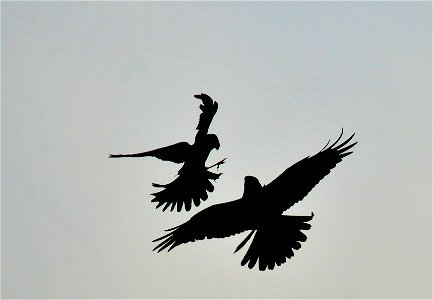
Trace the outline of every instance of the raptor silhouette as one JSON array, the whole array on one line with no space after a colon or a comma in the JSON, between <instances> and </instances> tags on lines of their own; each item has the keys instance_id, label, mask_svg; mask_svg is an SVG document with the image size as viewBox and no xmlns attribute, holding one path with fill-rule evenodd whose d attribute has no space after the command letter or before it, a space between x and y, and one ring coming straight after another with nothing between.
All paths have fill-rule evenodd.
<instances>
[{"instance_id":1,"label":"raptor silhouette","mask_svg":"<svg viewBox=\"0 0 433 300\"><path fill-rule=\"evenodd\" d=\"M210 180L217 180L222 173L214 173L208 170L224 163L225 159L207 168L205 164L211 151L220 148L220 143L218 137L214 134L209 134L208 129L218 108L218 103L206 94L202 93L193 96L203 102L200 106L201 112L194 143L190 144L185 141L157 149L135 154L110 154L109 158L134 157L155 157L165 161L169 161L183 165L178 172L178 176L171 182L167 184L161 184L153 183L153 187L162 188L164 189L152 194L154 197L151 201L157 203L156 209L162 206L163 211L170 207L171 212L177 206L177 211L181 211L183 206L189 212L192 203L197 206L209 197L207 193L213 191L214 187Z\"/></svg>"},{"instance_id":2,"label":"raptor silhouette","mask_svg":"<svg viewBox=\"0 0 433 300\"><path fill-rule=\"evenodd\" d=\"M329 141L324 148L315 155L306 157L288 168L268 185L262 186L257 178L250 176L245 176L243 196L239 200L213 205L197 213L188 221L176 227L168 229L169 233L153 241L160 243L152 250L160 252L165 249L169 251L182 244L206 238L224 238L247 231L251 231L236 249L235 253L241 249L254 234L254 238L241 262L242 267L247 264L251 270L258 260L259 270L274 269L275 265L279 266L284 263L294 255L293 249L298 250L301 246L300 242L305 242L308 237L300 230L309 230L311 226L308 222L313 219L314 213L309 216L282 215L283 212L302 199L346 156L353 152L348 152L356 143L349 144L354 134L337 146L343 134L343 129L337 141L328 147Z\"/></svg>"}]
</instances>

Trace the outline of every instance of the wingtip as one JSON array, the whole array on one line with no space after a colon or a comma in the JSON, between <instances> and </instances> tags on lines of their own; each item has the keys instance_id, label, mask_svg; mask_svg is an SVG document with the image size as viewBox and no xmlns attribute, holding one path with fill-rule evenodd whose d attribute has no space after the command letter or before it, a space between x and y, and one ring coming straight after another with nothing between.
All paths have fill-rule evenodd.
<instances>
[{"instance_id":1,"label":"wingtip","mask_svg":"<svg viewBox=\"0 0 433 300\"><path fill-rule=\"evenodd\" d=\"M167 232L173 231L174 230L178 228L179 227L181 226L179 225L165 230Z\"/></svg>"},{"instance_id":2,"label":"wingtip","mask_svg":"<svg viewBox=\"0 0 433 300\"><path fill-rule=\"evenodd\" d=\"M348 152L341 154L340 153L340 158L343 158L353 153L353 151L349 152Z\"/></svg>"},{"instance_id":3,"label":"wingtip","mask_svg":"<svg viewBox=\"0 0 433 300\"><path fill-rule=\"evenodd\" d=\"M356 142L353 143L343 148L340 148L340 145L337 150L338 152L339 153L344 154L344 152L350 149L358 143Z\"/></svg>"},{"instance_id":4,"label":"wingtip","mask_svg":"<svg viewBox=\"0 0 433 300\"><path fill-rule=\"evenodd\" d=\"M318 152L320 152L324 151L329 144L330 143L330 139L328 139L328 141L324 147Z\"/></svg>"},{"instance_id":5,"label":"wingtip","mask_svg":"<svg viewBox=\"0 0 433 300\"><path fill-rule=\"evenodd\" d=\"M342 130L338 138L329 148L331 148L332 149L340 140L343 135L344 129L343 131L343 127Z\"/></svg>"}]
</instances>

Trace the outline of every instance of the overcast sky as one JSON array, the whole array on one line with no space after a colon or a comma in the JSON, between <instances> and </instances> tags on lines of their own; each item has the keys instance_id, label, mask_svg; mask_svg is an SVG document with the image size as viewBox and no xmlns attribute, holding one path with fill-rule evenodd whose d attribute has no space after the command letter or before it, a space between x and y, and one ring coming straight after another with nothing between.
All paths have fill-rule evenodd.
<instances>
[{"instance_id":1,"label":"overcast sky","mask_svg":"<svg viewBox=\"0 0 433 300\"><path fill-rule=\"evenodd\" d=\"M431 93L431 2L151 2L2 2L2 216L2 298L361 298L430 298L432 294ZM152 240L162 235L164 230L184 222L195 213L213 204L237 199L242 195L244 175L253 175L266 185L293 163L320 150L329 139L336 139L344 126L346 136L356 132L354 153L337 166L307 197L285 214L314 214L307 240L289 262L271 271L250 270L239 264L246 250L232 254L246 234L182 245L169 253L154 253ZM165 183L172 180L180 166L154 159L108 159L108 153L140 152L182 141L193 142L199 115L199 101L192 96L203 91L219 102L219 109L209 130L219 136L222 148L211 153L208 165L228 157L220 169L223 173L206 203L190 212L175 213L161 212L151 202L152 182Z\"/></svg>"}]
</instances>

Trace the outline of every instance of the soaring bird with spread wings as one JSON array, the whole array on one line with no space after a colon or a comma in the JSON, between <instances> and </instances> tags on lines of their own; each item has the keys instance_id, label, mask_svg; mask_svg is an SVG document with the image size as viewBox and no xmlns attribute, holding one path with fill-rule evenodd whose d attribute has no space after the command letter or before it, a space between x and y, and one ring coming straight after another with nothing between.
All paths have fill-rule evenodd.
<instances>
[{"instance_id":1,"label":"soaring bird with spread wings","mask_svg":"<svg viewBox=\"0 0 433 300\"><path fill-rule=\"evenodd\" d=\"M294 255L293 249L298 250L301 246L300 242L305 242L307 238L301 230L309 230L311 226L308 222L313 219L314 213L309 216L302 216L282 215L283 212L302 199L346 156L353 152L348 152L356 143L349 144L354 134L345 141L337 145L342 136L343 130L340 136L331 146L327 147L329 143L317 154L304 158L287 169L269 184L262 186L254 176L245 176L243 196L238 200L210 206L196 214L188 221L176 227L168 229L169 233L153 241L160 243L153 249L159 252L165 249L169 251L182 244L206 238L223 238L247 231L251 231L235 250L235 252L241 249L254 234L254 238L241 262L242 267L247 264L251 270L258 260L259 270L273 269L275 265L279 266L284 263Z\"/></svg>"},{"instance_id":2,"label":"soaring bird with spread wings","mask_svg":"<svg viewBox=\"0 0 433 300\"><path fill-rule=\"evenodd\" d=\"M162 190L152 194L155 196L152 202L157 202L156 208L163 206L163 211L170 207L171 212L176 206L178 211L182 210L183 205L188 212L191 208L193 202L197 207L203 201L208 198L207 192L212 192L214 187L210 180L217 180L222 173L212 173L209 169L224 163L225 159L209 167L204 166L210 153L214 149L219 149L220 145L218 138L215 134L208 134L209 127L218 108L218 103L206 94L193 95L203 102L200 106L201 112L194 143L192 145L187 142L181 142L168 146L153 150L135 154L111 154L109 158L132 157L144 157L151 156L165 161L169 161L183 165L178 172L178 178L167 184L159 184L153 183L153 187L163 188Z\"/></svg>"}]
</instances>

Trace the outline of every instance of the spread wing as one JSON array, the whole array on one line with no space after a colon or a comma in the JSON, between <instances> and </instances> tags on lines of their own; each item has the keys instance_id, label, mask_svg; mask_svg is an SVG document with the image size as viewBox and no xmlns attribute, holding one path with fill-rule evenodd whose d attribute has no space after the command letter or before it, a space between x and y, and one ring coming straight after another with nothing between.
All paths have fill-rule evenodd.
<instances>
[{"instance_id":1,"label":"spread wing","mask_svg":"<svg viewBox=\"0 0 433 300\"><path fill-rule=\"evenodd\" d=\"M109 157L111 158L128 157L144 157L148 156L155 157L162 160L167 161L171 161L177 163L184 163L191 155L191 150L192 146L186 142L180 142L175 144L153 150L140 153L132 154L117 154L113 155L112 153Z\"/></svg>"},{"instance_id":2,"label":"spread wing","mask_svg":"<svg viewBox=\"0 0 433 300\"><path fill-rule=\"evenodd\" d=\"M194 95L194 97L199 99L202 100L202 104L200 106L202 113L201 113L199 118L199 122L196 129L198 130L197 136L195 137L206 135L208 132L209 127L218 108L218 104L215 100L214 102L211 97L206 94L202 93L198 95Z\"/></svg>"},{"instance_id":3,"label":"spread wing","mask_svg":"<svg viewBox=\"0 0 433 300\"><path fill-rule=\"evenodd\" d=\"M210 180L215 180L219 178L220 174L216 174L209 171L205 168L191 170L186 167L185 171L181 170L178 177L170 183L165 185L155 184L154 182L153 186L163 188L162 190L152 194L156 197L150 201L158 203L157 204L156 208L162 207L163 211L170 207L170 211L173 211L176 206L178 211L182 211L183 205L188 212L191 208L193 202L195 206L199 206L201 202L207 200L208 196L208 192L213 192L214 187Z\"/></svg>"},{"instance_id":4,"label":"spread wing","mask_svg":"<svg viewBox=\"0 0 433 300\"><path fill-rule=\"evenodd\" d=\"M248 229L245 226L242 220L243 203L237 199L236 201L213 205L201 211L195 215L188 221L179 226L166 230L170 233L152 241L160 243L152 250L156 250L159 252L167 248L169 252L175 247L182 244L199 240L215 238L223 238L240 233Z\"/></svg>"},{"instance_id":5,"label":"spread wing","mask_svg":"<svg viewBox=\"0 0 433 300\"><path fill-rule=\"evenodd\" d=\"M274 201L273 204L281 213L289 208L297 202L303 199L313 188L317 184L346 156L353 152L346 152L353 147L356 143L348 144L352 139L354 134L345 141L338 145L343 133L343 129L338 139L331 146L327 147L329 143L319 152L311 157L307 157L291 166L263 189L264 197L270 201Z\"/></svg>"}]
</instances>

